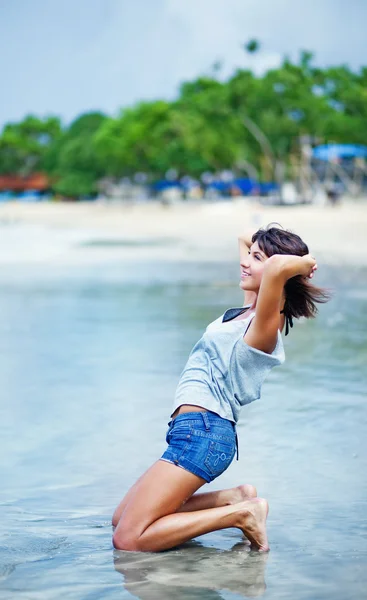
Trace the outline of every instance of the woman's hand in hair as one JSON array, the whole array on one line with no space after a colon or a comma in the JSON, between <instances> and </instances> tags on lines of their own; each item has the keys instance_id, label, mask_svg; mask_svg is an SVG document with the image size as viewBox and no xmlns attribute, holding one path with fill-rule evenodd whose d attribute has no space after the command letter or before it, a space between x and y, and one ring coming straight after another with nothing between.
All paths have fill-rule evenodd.
<instances>
[{"instance_id":1,"label":"woman's hand in hair","mask_svg":"<svg viewBox=\"0 0 367 600\"><path fill-rule=\"evenodd\" d=\"M282 254L275 254L267 259L265 265L264 272L272 273L277 276L285 282L289 279L298 275L308 278L312 278L317 268L316 260L309 253L303 256Z\"/></svg>"},{"instance_id":2,"label":"woman's hand in hair","mask_svg":"<svg viewBox=\"0 0 367 600\"><path fill-rule=\"evenodd\" d=\"M302 257L301 258L303 265L302 263L302 267L303 271L299 274L307 278L312 278L314 274L318 267L315 258L309 254L307 254Z\"/></svg>"}]
</instances>

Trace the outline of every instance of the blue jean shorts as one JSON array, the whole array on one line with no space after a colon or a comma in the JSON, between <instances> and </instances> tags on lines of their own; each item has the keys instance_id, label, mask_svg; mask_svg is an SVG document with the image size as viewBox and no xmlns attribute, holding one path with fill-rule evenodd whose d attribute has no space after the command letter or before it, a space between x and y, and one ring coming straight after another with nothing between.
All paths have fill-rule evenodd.
<instances>
[{"instance_id":1,"label":"blue jean shorts","mask_svg":"<svg viewBox=\"0 0 367 600\"><path fill-rule=\"evenodd\" d=\"M181 467L204 479L208 483L212 481L226 470L232 462L238 448L235 424L212 412L191 412L180 414L168 423L169 427L166 436L168 447L160 459Z\"/></svg>"}]
</instances>

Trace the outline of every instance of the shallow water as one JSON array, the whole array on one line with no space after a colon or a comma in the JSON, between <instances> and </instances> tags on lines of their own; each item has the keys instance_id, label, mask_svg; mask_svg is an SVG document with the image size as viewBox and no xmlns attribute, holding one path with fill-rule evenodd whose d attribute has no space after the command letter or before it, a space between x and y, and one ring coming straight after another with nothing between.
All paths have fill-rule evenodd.
<instances>
[{"instance_id":1,"label":"shallow water","mask_svg":"<svg viewBox=\"0 0 367 600\"><path fill-rule=\"evenodd\" d=\"M207 324L229 307L241 304L236 264L146 263L92 265L0 266L0 434L1 438L0 543L0 599L106 598L231 599L251 597L313 599L361 599L367 595L367 457L366 446L367 270L355 269L339 270L320 266L318 280L334 288L334 300L321 308L317 321L297 323L286 341L286 365L273 371L264 386L262 399L243 409L239 427L240 459L207 490L250 482L271 502L268 524L271 552L266 556L248 551L236 529L230 529L203 536L172 551L159 554L124 553L112 550L110 515L127 488L165 449L164 437L176 383L191 348Z\"/></svg>"}]
</instances>

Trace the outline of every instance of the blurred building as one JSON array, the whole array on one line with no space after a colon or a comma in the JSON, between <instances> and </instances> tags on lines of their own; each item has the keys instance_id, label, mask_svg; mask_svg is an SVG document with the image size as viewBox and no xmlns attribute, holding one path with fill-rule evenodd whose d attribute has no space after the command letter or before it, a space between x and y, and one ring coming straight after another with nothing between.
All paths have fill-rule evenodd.
<instances>
[{"instance_id":1,"label":"blurred building","mask_svg":"<svg viewBox=\"0 0 367 600\"><path fill-rule=\"evenodd\" d=\"M23 192L28 191L43 192L50 188L50 181L47 175L43 173L35 173L24 177L17 175L0 175L0 192L10 191L11 192Z\"/></svg>"}]
</instances>

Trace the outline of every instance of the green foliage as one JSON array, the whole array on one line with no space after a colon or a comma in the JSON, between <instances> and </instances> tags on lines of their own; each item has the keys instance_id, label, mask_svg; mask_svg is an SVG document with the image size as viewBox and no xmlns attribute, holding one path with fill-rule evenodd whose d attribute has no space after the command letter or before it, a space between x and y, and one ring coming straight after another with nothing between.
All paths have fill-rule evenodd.
<instances>
[{"instance_id":1,"label":"green foliage","mask_svg":"<svg viewBox=\"0 0 367 600\"><path fill-rule=\"evenodd\" d=\"M90 196L96 192L96 183L94 173L83 173L79 171L70 171L62 177L58 178L53 186L54 191L65 197L69 198Z\"/></svg>"},{"instance_id":2,"label":"green foliage","mask_svg":"<svg viewBox=\"0 0 367 600\"><path fill-rule=\"evenodd\" d=\"M62 128L59 119L53 117L45 119L29 116L19 123L8 124L0 135L0 173L26 174L42 170L50 175L55 191L68 197L79 197L95 193L99 179L107 175L118 178L145 171L151 178L163 177L168 169L174 168L180 175L188 174L198 176L205 171L214 172L250 162L260 170L264 165L264 148L269 150L268 155L287 162L291 154L297 150L299 137L303 135L315 136L324 142L367 143L367 66L356 73L344 65L322 69L314 67L312 53L303 51L296 62L285 59L279 68L270 70L259 78L249 70L239 69L224 84L215 78L222 66L218 60L212 67L213 77L201 77L182 84L177 99L171 102L163 101L143 102L124 110L115 118L96 112L83 114L67 127ZM257 40L250 40L245 46L246 51L252 53L260 49Z\"/></svg>"},{"instance_id":3,"label":"green foliage","mask_svg":"<svg viewBox=\"0 0 367 600\"><path fill-rule=\"evenodd\" d=\"M89 196L97 193L97 182L105 173L103 162L98 158L93 142L95 134L103 125L108 117L98 112L85 114L73 121L70 125L49 149L45 162L45 170L54 180L53 188L56 192L69 197Z\"/></svg>"},{"instance_id":4,"label":"green foliage","mask_svg":"<svg viewBox=\"0 0 367 600\"><path fill-rule=\"evenodd\" d=\"M49 148L61 135L61 129L60 120L55 117L51 117L44 119L40 119L34 116L29 115L19 123L10 123L5 126L0 138L0 174L15 174L26 175L43 169L46 156Z\"/></svg>"}]
</instances>

